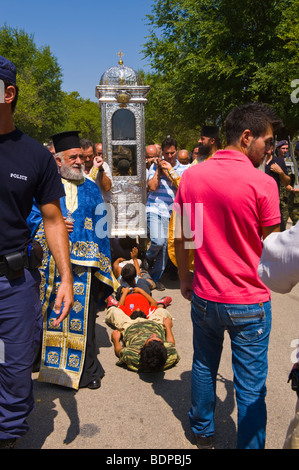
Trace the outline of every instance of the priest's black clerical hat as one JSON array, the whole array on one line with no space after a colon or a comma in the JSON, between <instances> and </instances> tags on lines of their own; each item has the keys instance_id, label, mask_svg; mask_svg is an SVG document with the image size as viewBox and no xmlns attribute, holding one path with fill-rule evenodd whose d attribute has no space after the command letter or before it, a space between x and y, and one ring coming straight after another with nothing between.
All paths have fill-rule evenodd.
<instances>
[{"instance_id":1,"label":"priest's black clerical hat","mask_svg":"<svg viewBox=\"0 0 299 470\"><path fill-rule=\"evenodd\" d=\"M211 126L205 125L204 127L203 125L201 132L201 136L209 137L211 138L215 138L219 137L219 127L217 126Z\"/></svg>"},{"instance_id":2,"label":"priest's black clerical hat","mask_svg":"<svg viewBox=\"0 0 299 470\"><path fill-rule=\"evenodd\" d=\"M52 136L51 137L55 150L56 153L70 149L75 148L81 148L80 140L79 135L80 131L64 131L66 132L59 133Z\"/></svg>"}]
</instances>

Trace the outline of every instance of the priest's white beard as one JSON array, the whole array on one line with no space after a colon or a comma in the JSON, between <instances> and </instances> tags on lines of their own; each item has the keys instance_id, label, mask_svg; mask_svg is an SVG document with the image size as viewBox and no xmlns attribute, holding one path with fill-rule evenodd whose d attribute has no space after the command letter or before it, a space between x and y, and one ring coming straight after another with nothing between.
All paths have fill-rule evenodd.
<instances>
[{"instance_id":1,"label":"priest's white beard","mask_svg":"<svg viewBox=\"0 0 299 470\"><path fill-rule=\"evenodd\" d=\"M84 165L70 167L63 164L63 161L62 164L60 168L60 173L63 178L69 180L79 181L84 179Z\"/></svg>"}]
</instances>

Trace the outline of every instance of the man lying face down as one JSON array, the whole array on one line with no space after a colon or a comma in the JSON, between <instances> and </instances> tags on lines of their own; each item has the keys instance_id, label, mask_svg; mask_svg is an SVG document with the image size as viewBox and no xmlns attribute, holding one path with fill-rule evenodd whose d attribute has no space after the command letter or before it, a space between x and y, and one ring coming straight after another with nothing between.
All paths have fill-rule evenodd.
<instances>
[{"instance_id":1,"label":"man lying face down","mask_svg":"<svg viewBox=\"0 0 299 470\"><path fill-rule=\"evenodd\" d=\"M179 360L172 331L173 324L171 315L165 307L171 301L171 297L166 297L160 301L156 302L152 297L139 287L123 287L121 297L118 302L111 298L107 305L107 309L105 319L106 323L116 328L112 333L111 338L116 356L120 358L116 365L126 365L130 370L137 371L153 371L164 370L176 364Z\"/></svg>"}]
</instances>

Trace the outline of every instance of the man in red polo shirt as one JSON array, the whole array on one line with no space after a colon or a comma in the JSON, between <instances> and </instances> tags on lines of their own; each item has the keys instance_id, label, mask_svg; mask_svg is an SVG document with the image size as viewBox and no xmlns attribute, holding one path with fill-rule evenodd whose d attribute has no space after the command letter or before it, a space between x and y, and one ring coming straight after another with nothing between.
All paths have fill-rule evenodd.
<instances>
[{"instance_id":1,"label":"man in red polo shirt","mask_svg":"<svg viewBox=\"0 0 299 470\"><path fill-rule=\"evenodd\" d=\"M191 310L194 334L194 356L192 374L192 405L189 416L198 447L213 447L216 378L222 350L224 331L228 330L231 339L232 355L238 413L238 448L263 448L265 441L266 409L265 405L268 343L271 324L271 309L270 292L257 275L257 269L262 251L262 239L273 231L279 231L280 223L279 197L275 180L257 169L264 160L266 151L273 141L273 131L282 124L273 111L263 104L254 103L235 108L226 118L226 148L217 152L203 165L197 165L185 171L182 177L175 201L175 210L182 215L181 233L176 233L175 246L182 295L193 302ZM194 242L194 278L192 282L188 264L190 238Z\"/></svg>"}]
</instances>

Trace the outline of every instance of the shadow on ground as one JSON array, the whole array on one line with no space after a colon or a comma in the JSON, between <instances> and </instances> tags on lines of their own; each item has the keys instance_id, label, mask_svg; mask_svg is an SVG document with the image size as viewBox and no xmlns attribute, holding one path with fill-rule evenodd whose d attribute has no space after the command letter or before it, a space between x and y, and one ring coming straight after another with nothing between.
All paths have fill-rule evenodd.
<instances>
[{"instance_id":1,"label":"shadow on ground","mask_svg":"<svg viewBox=\"0 0 299 470\"><path fill-rule=\"evenodd\" d=\"M182 373L179 380L169 380L164 378L164 372L149 374L140 374L140 378L145 382L152 383L152 387L155 393L163 398L172 410L176 418L180 421L186 437L192 444L196 444L190 427L188 414L190 406L191 371L187 371ZM233 382L219 375L216 381L224 384L226 391L226 396L223 402L217 396L215 416L215 448L222 449L234 449L236 445L236 427L234 421L231 416L235 407Z\"/></svg>"}]
</instances>

